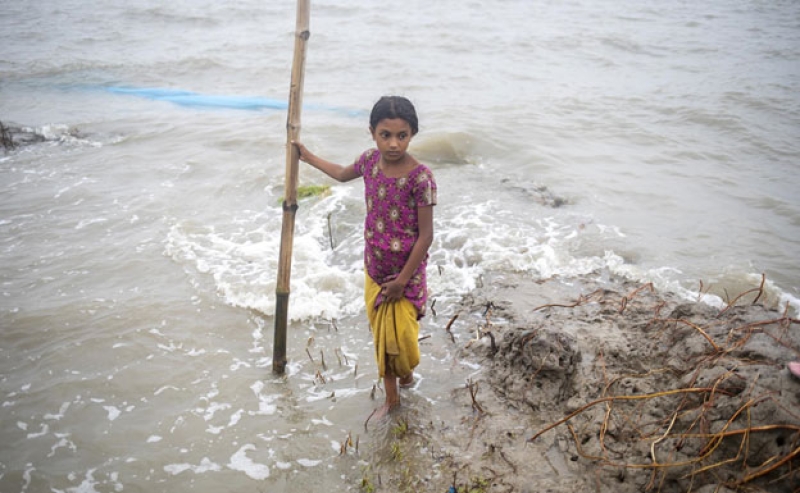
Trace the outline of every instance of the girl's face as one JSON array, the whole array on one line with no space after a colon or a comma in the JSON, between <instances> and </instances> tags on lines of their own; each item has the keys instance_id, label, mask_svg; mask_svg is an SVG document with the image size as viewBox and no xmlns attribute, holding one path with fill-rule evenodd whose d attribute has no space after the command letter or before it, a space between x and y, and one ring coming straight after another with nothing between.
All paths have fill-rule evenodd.
<instances>
[{"instance_id":1,"label":"girl's face","mask_svg":"<svg viewBox=\"0 0 800 493\"><path fill-rule=\"evenodd\" d=\"M377 127L370 129L374 140L380 152L385 163L389 164L401 162L405 156L407 149L412 137L412 132L409 124L406 120L399 118L392 119L384 119L378 122Z\"/></svg>"}]
</instances>

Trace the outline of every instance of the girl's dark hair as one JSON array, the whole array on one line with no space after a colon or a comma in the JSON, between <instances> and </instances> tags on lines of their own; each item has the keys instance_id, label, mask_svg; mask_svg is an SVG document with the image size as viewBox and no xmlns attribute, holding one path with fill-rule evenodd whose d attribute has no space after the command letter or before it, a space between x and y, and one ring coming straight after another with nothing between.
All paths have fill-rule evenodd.
<instances>
[{"instance_id":1,"label":"girl's dark hair","mask_svg":"<svg viewBox=\"0 0 800 493\"><path fill-rule=\"evenodd\" d=\"M374 105L370 115L370 128L375 129L380 121L384 119L394 119L399 118L405 120L409 125L414 136L418 133L418 118L414 106L407 98L400 96L383 96Z\"/></svg>"}]
</instances>

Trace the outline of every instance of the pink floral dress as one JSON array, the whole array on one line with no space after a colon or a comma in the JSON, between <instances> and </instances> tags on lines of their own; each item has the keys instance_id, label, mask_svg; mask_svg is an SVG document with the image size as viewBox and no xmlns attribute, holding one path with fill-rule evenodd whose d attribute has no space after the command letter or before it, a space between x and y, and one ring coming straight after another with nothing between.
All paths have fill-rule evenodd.
<instances>
[{"instance_id":1,"label":"pink floral dress","mask_svg":"<svg viewBox=\"0 0 800 493\"><path fill-rule=\"evenodd\" d=\"M376 283L382 284L396 278L402 270L419 235L417 207L435 205L437 201L437 188L431 169L421 164L415 168L406 176L398 178L387 177L378 166L381 155L378 150L372 149L363 153L355 162L355 170L363 177L365 185L366 214L364 235L365 239L365 250L364 257L367 273ZM418 318L424 317L427 298L426 267L427 254L405 288L405 296L417 308ZM382 303L384 297L379 294L375 307Z\"/></svg>"}]
</instances>

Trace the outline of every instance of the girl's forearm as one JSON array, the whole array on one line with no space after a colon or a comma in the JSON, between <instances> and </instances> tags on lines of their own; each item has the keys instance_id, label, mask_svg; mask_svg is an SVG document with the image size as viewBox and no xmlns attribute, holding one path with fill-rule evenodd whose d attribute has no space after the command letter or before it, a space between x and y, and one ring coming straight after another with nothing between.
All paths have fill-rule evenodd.
<instances>
[{"instance_id":1,"label":"girl's forearm","mask_svg":"<svg viewBox=\"0 0 800 493\"><path fill-rule=\"evenodd\" d=\"M301 155L301 159L315 168L323 172L330 177L338 181L344 181L342 178L342 173L345 167L339 164L328 161L310 153L306 154L305 153Z\"/></svg>"},{"instance_id":2,"label":"girl's forearm","mask_svg":"<svg viewBox=\"0 0 800 493\"><path fill-rule=\"evenodd\" d=\"M300 160L314 167L323 172L330 177L340 182L352 180L358 176L355 172L353 165L345 166L322 159L311 152L299 141L293 141L292 144L298 149Z\"/></svg>"}]
</instances>

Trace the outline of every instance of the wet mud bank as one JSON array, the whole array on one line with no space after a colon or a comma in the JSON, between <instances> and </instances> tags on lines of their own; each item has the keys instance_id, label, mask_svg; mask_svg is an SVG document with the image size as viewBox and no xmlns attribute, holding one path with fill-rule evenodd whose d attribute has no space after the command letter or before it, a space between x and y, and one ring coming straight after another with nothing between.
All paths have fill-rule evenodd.
<instances>
[{"instance_id":1,"label":"wet mud bank","mask_svg":"<svg viewBox=\"0 0 800 493\"><path fill-rule=\"evenodd\" d=\"M451 487L458 492L621 492L752 491L793 492L800 483L800 382L785 369L786 362L800 359L800 321L789 313L764 307L764 293L757 287L719 308L686 300L604 273L589 278L534 281L521 276L496 276L465 298L445 327L438 321L433 331L446 331L441 343L452 347L457 359L481 365L460 384L455 382L451 397L457 415L441 416L425 402L423 388L405 400L409 405L370 430L373 446L362 458L360 488L365 491L448 491Z\"/></svg>"}]
</instances>

